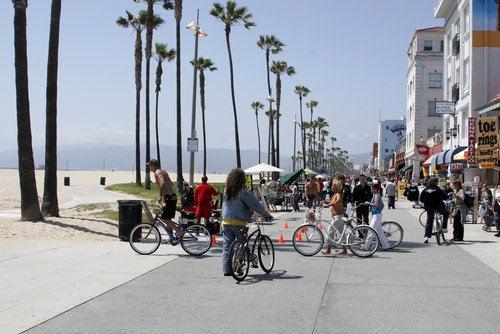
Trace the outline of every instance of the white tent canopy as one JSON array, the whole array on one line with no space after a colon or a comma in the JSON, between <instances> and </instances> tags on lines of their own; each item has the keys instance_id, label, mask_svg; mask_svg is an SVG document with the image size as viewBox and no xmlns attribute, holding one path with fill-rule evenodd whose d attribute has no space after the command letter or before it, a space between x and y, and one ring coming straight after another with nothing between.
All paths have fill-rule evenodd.
<instances>
[{"instance_id":1,"label":"white tent canopy","mask_svg":"<svg viewBox=\"0 0 500 334\"><path fill-rule=\"evenodd\" d=\"M246 169L243 171L247 174L255 174L271 172L284 172L284 170L265 163L261 163Z\"/></svg>"}]
</instances>

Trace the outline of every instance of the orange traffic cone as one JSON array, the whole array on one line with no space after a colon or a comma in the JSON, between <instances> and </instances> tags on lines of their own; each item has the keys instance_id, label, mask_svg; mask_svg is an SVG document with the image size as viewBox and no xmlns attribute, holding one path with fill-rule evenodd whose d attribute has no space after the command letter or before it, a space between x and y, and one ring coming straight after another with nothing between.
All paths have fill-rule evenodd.
<instances>
[{"instance_id":1,"label":"orange traffic cone","mask_svg":"<svg viewBox=\"0 0 500 334\"><path fill-rule=\"evenodd\" d=\"M298 241L302 241L302 237L301 236L302 232L301 232L297 234L296 239Z\"/></svg>"},{"instance_id":2,"label":"orange traffic cone","mask_svg":"<svg viewBox=\"0 0 500 334\"><path fill-rule=\"evenodd\" d=\"M284 237L283 239L283 235L284 234L280 233L279 242L279 244L285 244Z\"/></svg>"},{"instance_id":3,"label":"orange traffic cone","mask_svg":"<svg viewBox=\"0 0 500 334\"><path fill-rule=\"evenodd\" d=\"M216 237L214 233L212 236L212 240L211 244L212 246L216 245Z\"/></svg>"},{"instance_id":4,"label":"orange traffic cone","mask_svg":"<svg viewBox=\"0 0 500 334\"><path fill-rule=\"evenodd\" d=\"M287 221L285 221L284 226L285 229L288 229L288 225Z\"/></svg>"}]
</instances>

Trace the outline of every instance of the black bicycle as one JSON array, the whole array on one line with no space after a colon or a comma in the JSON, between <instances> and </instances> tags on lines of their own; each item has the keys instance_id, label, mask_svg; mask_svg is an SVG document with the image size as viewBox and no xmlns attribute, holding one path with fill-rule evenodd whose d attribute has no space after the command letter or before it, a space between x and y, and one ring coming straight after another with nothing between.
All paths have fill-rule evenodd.
<instances>
[{"instance_id":1,"label":"black bicycle","mask_svg":"<svg viewBox=\"0 0 500 334\"><path fill-rule=\"evenodd\" d=\"M250 267L257 268L259 263L263 271L267 273L271 272L274 266L275 256L274 246L270 237L262 233L259 221L253 220L258 228L247 237L247 231L245 228L244 231L245 241L236 240L231 244L229 252L229 270L233 278L238 281L244 280L248 273Z\"/></svg>"}]
</instances>

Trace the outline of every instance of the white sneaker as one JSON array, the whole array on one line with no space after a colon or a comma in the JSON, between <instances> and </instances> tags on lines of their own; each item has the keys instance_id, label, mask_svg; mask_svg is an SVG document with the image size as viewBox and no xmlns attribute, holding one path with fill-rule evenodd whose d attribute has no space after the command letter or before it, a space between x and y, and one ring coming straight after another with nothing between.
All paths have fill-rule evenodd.
<instances>
[{"instance_id":1,"label":"white sneaker","mask_svg":"<svg viewBox=\"0 0 500 334\"><path fill-rule=\"evenodd\" d=\"M424 237L424 243L428 243L429 238L428 237Z\"/></svg>"}]
</instances>

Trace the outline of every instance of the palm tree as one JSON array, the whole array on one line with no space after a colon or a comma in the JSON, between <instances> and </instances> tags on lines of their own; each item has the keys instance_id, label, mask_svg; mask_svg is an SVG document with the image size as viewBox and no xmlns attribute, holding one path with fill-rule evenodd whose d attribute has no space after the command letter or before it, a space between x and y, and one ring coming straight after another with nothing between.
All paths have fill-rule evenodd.
<instances>
[{"instance_id":1,"label":"palm tree","mask_svg":"<svg viewBox=\"0 0 500 334\"><path fill-rule=\"evenodd\" d=\"M146 132L146 150L145 154L146 162L150 161L150 64L152 56L152 49L153 29L155 29L162 24L163 24L164 20L158 16L155 16L153 7L154 3L160 0L141 0L147 3L146 18L146 44L145 48L146 64L146 81L145 104ZM145 189L151 189L151 184L149 167L146 164L145 169L145 183L144 185ZM139 2L139 0L135 0L135 2Z\"/></svg>"},{"instance_id":2,"label":"palm tree","mask_svg":"<svg viewBox=\"0 0 500 334\"><path fill-rule=\"evenodd\" d=\"M61 0L52 0L51 11L51 18L49 38L49 45L47 71L46 108L46 134L45 157L44 191L41 211L44 216L48 216L59 217L59 212L57 190L57 92L58 60L59 34L60 27L61 5Z\"/></svg>"},{"instance_id":3,"label":"palm tree","mask_svg":"<svg viewBox=\"0 0 500 334\"><path fill-rule=\"evenodd\" d=\"M160 145L159 140L159 125L158 120L159 94L161 90L161 84L163 71L162 66L164 60L171 62L175 58L176 54L175 48L169 50L167 44L159 43L155 43L155 52L154 56L157 61L156 76L156 88L155 119L156 144L157 152L157 159L160 167L161 165Z\"/></svg>"},{"instance_id":4,"label":"palm tree","mask_svg":"<svg viewBox=\"0 0 500 334\"><path fill-rule=\"evenodd\" d=\"M207 158L206 151L207 153L206 142L206 138L205 115L205 70L213 71L217 70L217 69L211 59L199 57L197 63L197 69L199 70L200 90L200 101L202 112L202 120L203 142L204 154L203 171L203 175L206 176L206 164ZM191 61L191 63L194 67L194 61Z\"/></svg>"},{"instance_id":5,"label":"palm tree","mask_svg":"<svg viewBox=\"0 0 500 334\"><path fill-rule=\"evenodd\" d=\"M261 102L257 101L256 101L251 104L252 109L255 111L257 129L258 141L258 162L260 165L261 161L261 152L260 137L260 133L258 119L258 110L262 109L265 107L264 106Z\"/></svg>"},{"instance_id":6,"label":"palm tree","mask_svg":"<svg viewBox=\"0 0 500 334\"><path fill-rule=\"evenodd\" d=\"M302 109L302 101L303 97L306 97L310 92L310 91L307 87L303 86L295 86L294 92L299 96L300 114L301 125L300 126L301 130L302 152L303 168L306 168L305 139L304 125Z\"/></svg>"},{"instance_id":7,"label":"palm tree","mask_svg":"<svg viewBox=\"0 0 500 334\"><path fill-rule=\"evenodd\" d=\"M272 93L270 82L270 53L277 54L281 52L282 48L285 44L280 41L273 35L261 35L257 43L258 47L265 51L266 63L266 70L268 90L268 96L271 97ZM276 162L275 147L273 129L273 119L269 118L268 146L268 157L270 153L272 157L272 164L276 166Z\"/></svg>"},{"instance_id":8,"label":"palm tree","mask_svg":"<svg viewBox=\"0 0 500 334\"><path fill-rule=\"evenodd\" d=\"M235 126L235 137L236 153L237 167L240 168L241 164L239 137L236 103L234 88L234 74L233 65L230 42L230 34L232 26L236 24L242 23L246 29L251 29L249 28L256 25L251 20L253 16L248 10L246 6L237 7L237 3L233 1L228 0L225 7L220 3L214 3L210 14L225 25L225 31L226 41L229 59L230 71L231 94Z\"/></svg>"},{"instance_id":9,"label":"palm tree","mask_svg":"<svg viewBox=\"0 0 500 334\"><path fill-rule=\"evenodd\" d=\"M120 27L127 28L131 27L134 30L136 34L134 55L135 61L135 75L136 97L136 124L135 131L136 157L136 184L141 186L140 141L140 92L142 88L142 39L141 32L145 29L146 19L146 12L142 9L136 18L130 11L126 11L127 17L119 17L116 22Z\"/></svg>"},{"instance_id":10,"label":"palm tree","mask_svg":"<svg viewBox=\"0 0 500 334\"><path fill-rule=\"evenodd\" d=\"M26 28L27 24L26 11L28 4L28 0L13 0L14 12L14 36L15 58L16 94L17 111L18 145L18 167L20 183L21 201L21 220L33 221L44 220L40 210L36 184L32 144L30 117L28 74L27 44L26 33Z\"/></svg>"},{"instance_id":11,"label":"palm tree","mask_svg":"<svg viewBox=\"0 0 500 334\"><path fill-rule=\"evenodd\" d=\"M276 163L276 167L280 167L280 143L279 138L280 138L279 134L280 126L279 128L281 97L281 75L284 74L291 76L295 74L295 70L293 66L289 66L285 61L273 61L271 68L271 72L276 75L276 108L278 112L278 116L276 120Z\"/></svg>"}]
</instances>

